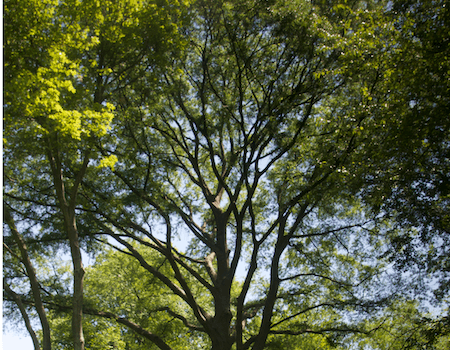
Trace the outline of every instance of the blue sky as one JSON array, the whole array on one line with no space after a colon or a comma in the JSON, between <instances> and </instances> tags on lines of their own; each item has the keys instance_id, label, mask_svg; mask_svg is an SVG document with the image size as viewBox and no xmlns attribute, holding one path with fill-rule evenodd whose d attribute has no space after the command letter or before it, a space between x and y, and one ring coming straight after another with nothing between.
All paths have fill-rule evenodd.
<instances>
[{"instance_id":1,"label":"blue sky","mask_svg":"<svg viewBox=\"0 0 450 350\"><path fill-rule=\"evenodd\" d=\"M2 349L5 350L18 350L16 349L25 350L34 350L33 344L30 336L27 336L24 332L16 333L9 330L3 330Z\"/></svg>"}]
</instances>

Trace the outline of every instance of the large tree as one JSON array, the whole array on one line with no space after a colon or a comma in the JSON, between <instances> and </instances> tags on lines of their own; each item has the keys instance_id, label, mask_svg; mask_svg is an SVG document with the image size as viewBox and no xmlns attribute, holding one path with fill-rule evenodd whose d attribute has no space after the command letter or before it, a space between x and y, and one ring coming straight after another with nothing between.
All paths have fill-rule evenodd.
<instances>
[{"instance_id":1,"label":"large tree","mask_svg":"<svg viewBox=\"0 0 450 350\"><path fill-rule=\"evenodd\" d=\"M169 317L181 334L191 333L214 349L261 349L301 339L305 347L322 337L332 343L349 341L352 334L368 334L382 327L384 311L398 300L391 261L410 260L401 253L411 251L412 234L422 225L429 237L449 230L445 212L448 191L423 190L445 185L446 166L439 152L448 154L448 125L432 112L436 105L445 104L445 78L435 101L409 84L419 78L414 74L401 74L390 66L415 60L420 51L415 38L428 35L392 9L390 2L286 1L247 1L141 2L58 2L45 4L47 17L30 25L14 15L15 1L6 2L6 74L11 78L6 87L5 205L20 226L35 255L42 247L69 242L74 270L73 303L61 287L42 281L42 292L32 296L22 290L21 302L30 305L42 298L46 307L66 312L72 304L72 333L76 349L83 349L82 314L114 320L164 350L186 345L165 336L164 325ZM80 244L94 255L111 245L119 254L100 268L111 272L121 259L140 263L139 274L163 287L171 297L153 304L145 303L146 288L134 282L132 295L117 291L119 304L98 300L91 289L84 294ZM12 259L8 260L7 291L16 300L8 282L16 281L20 274ZM16 244L9 237L20 235L11 227L4 239L13 257ZM433 259L444 253L431 251L430 268L438 270L443 282L446 276ZM166 312L158 324L142 317L153 312ZM424 55L418 71L432 71L431 60ZM402 209L400 203L417 201L425 205ZM425 166L430 164L439 164L429 178ZM419 167L410 168L416 161L416 152L420 152ZM429 125L439 125L441 132L432 132ZM13 25L21 27L20 35L12 32ZM91 270L100 287L102 277ZM409 55L401 51L412 46Z\"/></svg>"}]
</instances>

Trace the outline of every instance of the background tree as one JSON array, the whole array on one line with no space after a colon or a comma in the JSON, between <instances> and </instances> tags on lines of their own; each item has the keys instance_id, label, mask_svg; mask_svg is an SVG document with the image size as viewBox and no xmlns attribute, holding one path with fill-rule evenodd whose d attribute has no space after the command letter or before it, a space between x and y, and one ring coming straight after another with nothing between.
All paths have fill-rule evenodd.
<instances>
[{"instance_id":1,"label":"background tree","mask_svg":"<svg viewBox=\"0 0 450 350\"><path fill-rule=\"evenodd\" d=\"M376 173L371 169L365 180L364 198L384 213L390 213L394 227L391 231L389 239L390 248L386 253L399 271L414 274L414 281L409 281L409 286L415 285L415 298L426 299L442 311L442 320L437 322L443 335L448 334L448 252L449 226L448 213L450 208L448 185L450 171L449 166L449 97L448 37L449 11L443 2L432 3L427 1L395 1L388 15L396 26L395 41L397 45L393 48L385 74L387 79L379 85L372 97L378 101L377 113L386 116L380 126L387 132L378 132L365 145L373 164L381 169ZM434 320L419 321L432 326ZM423 291L432 285L428 293Z\"/></svg>"}]
</instances>

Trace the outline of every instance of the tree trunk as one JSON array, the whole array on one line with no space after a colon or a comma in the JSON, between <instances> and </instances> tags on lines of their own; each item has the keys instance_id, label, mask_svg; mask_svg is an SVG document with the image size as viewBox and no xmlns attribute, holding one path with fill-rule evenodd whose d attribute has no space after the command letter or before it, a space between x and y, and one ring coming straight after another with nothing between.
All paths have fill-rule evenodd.
<instances>
[{"instance_id":1,"label":"tree trunk","mask_svg":"<svg viewBox=\"0 0 450 350\"><path fill-rule=\"evenodd\" d=\"M231 335L231 327L232 314L230 308L230 289L223 285L223 288L218 288L218 294L215 298L215 315L210 321L209 334L211 338L213 350L231 350L234 340Z\"/></svg>"},{"instance_id":2,"label":"tree trunk","mask_svg":"<svg viewBox=\"0 0 450 350\"><path fill-rule=\"evenodd\" d=\"M74 344L74 350L84 350L84 339L82 323L83 315L82 309L83 307L83 284L85 271L83 267L78 232L76 225L75 205L79 186L87 168L89 160L89 150L86 154L81 168L77 175L76 180L70 194L70 201L66 201L65 186L62 171L61 162L58 150L54 148L57 144L55 136L54 143L48 138L48 157L52 170L55 188L60 208L64 218L65 228L68 235L72 258L73 268L73 304L72 327L72 333Z\"/></svg>"},{"instance_id":3,"label":"tree trunk","mask_svg":"<svg viewBox=\"0 0 450 350\"><path fill-rule=\"evenodd\" d=\"M231 305L231 291L232 277L230 273L229 250L227 244L226 228L229 215L228 213L223 213L218 207L215 211L216 229L216 237L215 254L217 261L217 273L215 283L215 293L214 297L215 313L214 317L210 320L211 324L210 335L212 342L212 350L231 350L234 340L231 335L231 322L232 318Z\"/></svg>"},{"instance_id":4,"label":"tree trunk","mask_svg":"<svg viewBox=\"0 0 450 350\"><path fill-rule=\"evenodd\" d=\"M72 326L72 330L74 342L74 350L84 350L84 339L82 322L83 318L83 314L82 310L83 306L83 287L85 271L82 262L81 252L79 247L78 232L76 228L75 220L73 219L70 227L68 228L70 245L74 272L73 284L74 288L73 295L73 305Z\"/></svg>"}]
</instances>

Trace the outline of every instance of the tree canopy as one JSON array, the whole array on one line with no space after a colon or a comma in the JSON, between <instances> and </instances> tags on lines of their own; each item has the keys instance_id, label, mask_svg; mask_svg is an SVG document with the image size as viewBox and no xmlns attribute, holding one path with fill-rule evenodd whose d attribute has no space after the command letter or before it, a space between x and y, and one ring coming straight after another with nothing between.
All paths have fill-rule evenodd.
<instances>
[{"instance_id":1,"label":"tree canopy","mask_svg":"<svg viewBox=\"0 0 450 350\"><path fill-rule=\"evenodd\" d=\"M406 1L205 0L179 1L9 0L4 2L4 238L4 300L6 320L23 320L38 349L192 349L315 349L365 347L372 349L446 348L449 341L449 225L450 127L449 10L444 1ZM431 316L426 307L433 305L439 312ZM33 320L41 322L38 331Z\"/></svg>"}]
</instances>

